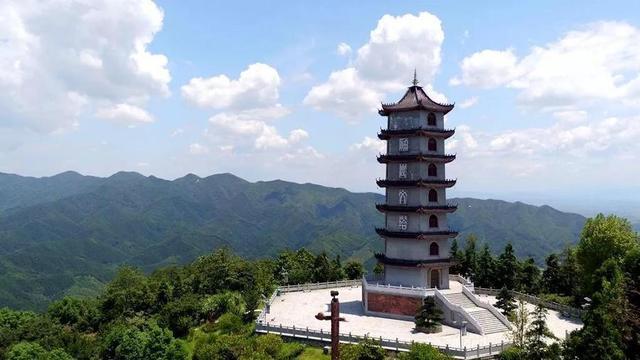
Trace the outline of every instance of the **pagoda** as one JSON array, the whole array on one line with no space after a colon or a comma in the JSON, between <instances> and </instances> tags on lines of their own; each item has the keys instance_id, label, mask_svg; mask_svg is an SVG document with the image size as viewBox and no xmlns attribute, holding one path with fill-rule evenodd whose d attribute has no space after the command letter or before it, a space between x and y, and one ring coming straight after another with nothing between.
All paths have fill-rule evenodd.
<instances>
[{"instance_id":1,"label":"pagoda","mask_svg":"<svg viewBox=\"0 0 640 360\"><path fill-rule=\"evenodd\" d=\"M381 130L377 137L386 141L386 154L378 155L378 162L386 165L386 178L377 180L378 186L385 189L385 202L375 207L385 215L384 227L375 229L384 242L384 252L376 255L377 261L385 266L383 274L375 280L376 287L363 286L363 303L368 313L387 313L411 316L423 298L415 294L427 294L429 289L449 289L450 240L459 234L448 227L447 214L455 211L457 206L447 203L446 189L455 185L456 181L445 178L445 166L456 157L445 153L445 140L454 135L454 130L444 128L444 115L451 111L455 105L438 103L430 98L419 84L414 73L413 83L397 103L383 104L379 114L387 118L387 128ZM401 291L407 289L423 289L427 292Z\"/></svg>"}]
</instances>

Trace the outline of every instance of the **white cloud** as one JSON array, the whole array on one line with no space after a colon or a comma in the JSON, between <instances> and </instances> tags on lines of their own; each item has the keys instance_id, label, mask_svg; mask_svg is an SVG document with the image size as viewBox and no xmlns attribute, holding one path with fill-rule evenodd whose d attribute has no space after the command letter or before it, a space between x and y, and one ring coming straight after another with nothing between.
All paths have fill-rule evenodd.
<instances>
[{"instance_id":1,"label":"white cloud","mask_svg":"<svg viewBox=\"0 0 640 360\"><path fill-rule=\"evenodd\" d=\"M260 63L251 64L241 73L238 79L234 80L223 74L208 78L195 77L181 88L182 96L189 101L201 107L207 107L215 109L238 109L242 110L269 106L276 102L279 96L278 88L281 82L280 77L276 69L268 65Z\"/></svg>"},{"instance_id":2,"label":"white cloud","mask_svg":"<svg viewBox=\"0 0 640 360\"><path fill-rule=\"evenodd\" d=\"M342 42L339 44L338 45L337 50L336 50L339 55L344 56L349 55L352 51L352 50L351 46L346 43Z\"/></svg>"},{"instance_id":3,"label":"white cloud","mask_svg":"<svg viewBox=\"0 0 640 360\"><path fill-rule=\"evenodd\" d=\"M193 143L189 145L189 153L193 155L205 155L209 153L209 148L206 146L199 143Z\"/></svg>"},{"instance_id":4,"label":"white cloud","mask_svg":"<svg viewBox=\"0 0 640 360\"><path fill-rule=\"evenodd\" d=\"M96 117L100 118L133 125L140 123L150 123L154 122L154 118L146 111L139 107L125 103L117 104L110 107L99 108L96 113Z\"/></svg>"},{"instance_id":5,"label":"white cloud","mask_svg":"<svg viewBox=\"0 0 640 360\"><path fill-rule=\"evenodd\" d=\"M108 107L114 104L127 103L139 106L151 95L169 95L168 85L171 78L167 66L167 58L163 55L150 53L148 47L157 32L162 28L163 12L152 0L117 0L87 2L70 0L64 3L53 1L5 1L0 3L0 32L2 39L0 50L0 91L3 95L0 99L0 126L18 127L46 133L73 126L81 114L90 106Z\"/></svg>"},{"instance_id":6,"label":"white cloud","mask_svg":"<svg viewBox=\"0 0 640 360\"><path fill-rule=\"evenodd\" d=\"M291 131L289 135L288 140L290 143L297 143L308 138L309 136L308 132L302 129L295 129Z\"/></svg>"},{"instance_id":7,"label":"white cloud","mask_svg":"<svg viewBox=\"0 0 640 360\"><path fill-rule=\"evenodd\" d=\"M384 141L374 138L369 137L365 137L361 142L350 145L350 150L362 150L375 153L377 154L382 153L386 151L386 144Z\"/></svg>"},{"instance_id":8,"label":"white cloud","mask_svg":"<svg viewBox=\"0 0 640 360\"><path fill-rule=\"evenodd\" d=\"M483 50L464 59L461 66L462 76L452 79L452 83L489 88L503 86L519 90L519 101L525 105L536 106L551 110L564 109L594 105L600 107L607 101L617 101L627 105L640 105L638 98L640 94L640 29L627 23L619 22L597 22L567 33L557 41L541 46L534 46L526 56L518 58L510 51Z\"/></svg>"},{"instance_id":9,"label":"white cloud","mask_svg":"<svg viewBox=\"0 0 640 360\"><path fill-rule=\"evenodd\" d=\"M373 112L387 92L400 90L407 85L415 68L424 85L429 85L438 70L441 60L441 45L445 37L440 20L435 16L427 12L422 12L417 15L409 14L398 16L384 15L370 34L368 42L359 48L352 66L332 72L327 82L311 88L303 103L318 110L331 111L352 122L364 114Z\"/></svg>"},{"instance_id":10,"label":"white cloud","mask_svg":"<svg viewBox=\"0 0 640 360\"><path fill-rule=\"evenodd\" d=\"M467 99L458 104L458 107L465 109L465 108L469 108L475 105L478 101L478 97L474 96L472 97Z\"/></svg>"},{"instance_id":11,"label":"white cloud","mask_svg":"<svg viewBox=\"0 0 640 360\"><path fill-rule=\"evenodd\" d=\"M184 133L184 129L180 128L175 129L171 134L171 137L175 137L180 135Z\"/></svg>"}]
</instances>

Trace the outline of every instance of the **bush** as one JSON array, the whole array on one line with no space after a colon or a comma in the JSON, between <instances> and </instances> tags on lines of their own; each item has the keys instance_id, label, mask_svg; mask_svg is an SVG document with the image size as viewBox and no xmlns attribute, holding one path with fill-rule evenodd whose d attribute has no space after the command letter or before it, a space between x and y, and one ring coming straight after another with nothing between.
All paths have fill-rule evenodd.
<instances>
[{"instance_id":1,"label":"bush","mask_svg":"<svg viewBox=\"0 0 640 360\"><path fill-rule=\"evenodd\" d=\"M304 352L305 346L299 343L293 342L289 343L285 343L282 347L276 359L287 360L292 360L297 358Z\"/></svg>"},{"instance_id":2,"label":"bush","mask_svg":"<svg viewBox=\"0 0 640 360\"><path fill-rule=\"evenodd\" d=\"M245 325L242 320L239 316L231 313L227 313L220 316L216 324L216 329L220 331L220 332L224 334L228 334L239 333L245 330Z\"/></svg>"},{"instance_id":3,"label":"bush","mask_svg":"<svg viewBox=\"0 0 640 360\"><path fill-rule=\"evenodd\" d=\"M265 334L267 335L258 336L256 340L256 349L258 352L262 352L267 354L272 357L276 358L280 351L283 346L283 340L278 336L274 334Z\"/></svg>"},{"instance_id":4,"label":"bush","mask_svg":"<svg viewBox=\"0 0 640 360\"><path fill-rule=\"evenodd\" d=\"M402 360L447 360L452 358L441 353L435 348L427 344L414 343L411 347L410 351L407 353L401 353L398 358Z\"/></svg>"},{"instance_id":5,"label":"bush","mask_svg":"<svg viewBox=\"0 0 640 360\"><path fill-rule=\"evenodd\" d=\"M370 339L366 339L360 343L355 345L349 344L345 345L341 345L340 350L340 358L343 360L384 360L386 355L384 350L378 343Z\"/></svg>"},{"instance_id":6,"label":"bush","mask_svg":"<svg viewBox=\"0 0 640 360\"><path fill-rule=\"evenodd\" d=\"M519 360L523 359L525 355L522 349L518 347L510 347L504 351L499 355L499 359L502 360Z\"/></svg>"}]
</instances>

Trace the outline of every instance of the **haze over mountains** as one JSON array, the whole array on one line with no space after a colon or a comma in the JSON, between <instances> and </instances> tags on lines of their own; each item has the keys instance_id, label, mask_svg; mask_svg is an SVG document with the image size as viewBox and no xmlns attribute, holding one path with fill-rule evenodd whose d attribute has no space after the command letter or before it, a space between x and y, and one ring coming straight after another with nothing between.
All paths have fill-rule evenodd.
<instances>
[{"instance_id":1,"label":"haze over mountains","mask_svg":"<svg viewBox=\"0 0 640 360\"><path fill-rule=\"evenodd\" d=\"M0 173L0 306L41 309L48 300L68 294L83 295L95 294L121 264L131 264L150 270L162 265L185 262L221 246L228 246L241 255L249 257L271 256L285 248L307 248L371 262L373 253L380 250L382 244L373 229L382 224L383 218L373 205L384 200L379 193L352 193L346 190L310 184L298 184L279 180L251 183L230 174L220 174L202 178L191 174L172 181L130 172L119 172L107 178L84 176L74 172L66 172L52 177L34 178ZM541 263L546 255L576 242L585 219L582 215L561 212L547 206L538 207L516 202L462 198L450 200L460 206L450 218L450 225L461 232L461 238L472 232L499 252L508 241L512 242L519 256L532 256Z\"/></svg>"}]
</instances>

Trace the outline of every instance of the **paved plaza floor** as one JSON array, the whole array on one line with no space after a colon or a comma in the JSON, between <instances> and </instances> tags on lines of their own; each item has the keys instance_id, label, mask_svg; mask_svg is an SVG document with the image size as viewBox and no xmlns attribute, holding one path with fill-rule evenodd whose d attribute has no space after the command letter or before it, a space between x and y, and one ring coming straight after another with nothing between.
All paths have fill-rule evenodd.
<instances>
[{"instance_id":1,"label":"paved plaza floor","mask_svg":"<svg viewBox=\"0 0 640 360\"><path fill-rule=\"evenodd\" d=\"M426 334L414 331L413 321L391 319L364 315L361 300L362 288L355 287L348 287L336 288L339 292L341 315L346 321L340 323L340 332L363 336L366 335L374 338L397 339L401 341L413 341L453 347L472 347L509 342L509 332L496 333L483 336L469 332L460 340L459 329L443 325L443 332L435 334ZM316 320L315 315L320 312L329 313L330 289L283 293L276 297L265 320L273 325L294 326L298 328L306 328L330 332L330 321ZM579 328L583 325L578 320L563 318L558 312L549 310L547 316L548 326L557 337L564 338L566 333ZM480 294L480 299L494 303L496 298ZM527 304L530 310L534 309L533 304Z\"/></svg>"}]
</instances>

